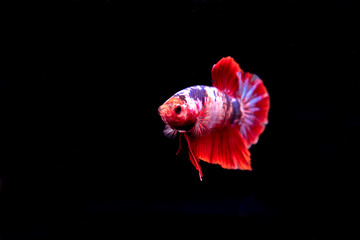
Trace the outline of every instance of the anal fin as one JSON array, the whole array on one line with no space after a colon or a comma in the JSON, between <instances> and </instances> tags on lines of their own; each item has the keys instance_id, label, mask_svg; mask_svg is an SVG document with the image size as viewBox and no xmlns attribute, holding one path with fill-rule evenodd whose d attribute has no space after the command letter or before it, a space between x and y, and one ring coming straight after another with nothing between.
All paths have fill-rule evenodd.
<instances>
[{"instance_id":1,"label":"anal fin","mask_svg":"<svg viewBox=\"0 0 360 240\"><path fill-rule=\"evenodd\" d=\"M250 152L249 152L245 141L241 135L239 129L236 127L228 127L223 129L212 132L206 135L200 137L194 136L190 136L189 140L191 148L195 156L206 162L214 164L218 164L222 167L227 169L231 169L252 170L250 158Z\"/></svg>"}]
</instances>

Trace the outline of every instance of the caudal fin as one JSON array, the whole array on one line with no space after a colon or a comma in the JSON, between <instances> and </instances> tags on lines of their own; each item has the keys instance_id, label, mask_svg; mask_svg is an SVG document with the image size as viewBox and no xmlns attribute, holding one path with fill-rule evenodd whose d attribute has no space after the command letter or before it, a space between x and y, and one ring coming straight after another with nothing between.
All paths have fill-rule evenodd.
<instances>
[{"instance_id":1,"label":"caudal fin","mask_svg":"<svg viewBox=\"0 0 360 240\"><path fill-rule=\"evenodd\" d=\"M259 136L263 132L268 121L268 113L270 105L269 95L261 79L257 75L249 73L245 73L235 61L232 57L221 58L221 60L213 66L212 70L213 86L230 96L240 100L241 104L240 103L241 118L239 122L241 135L245 139L247 147L249 147L253 144L257 143Z\"/></svg>"},{"instance_id":2,"label":"caudal fin","mask_svg":"<svg viewBox=\"0 0 360 240\"><path fill-rule=\"evenodd\" d=\"M253 144L257 143L259 137L264 130L265 126L268 122L268 113L270 106L270 102L269 95L261 79L255 74L238 72L239 88L238 96L240 100L241 104L241 110L242 114L239 125L240 125L240 132L243 137L246 141L249 147Z\"/></svg>"}]
</instances>

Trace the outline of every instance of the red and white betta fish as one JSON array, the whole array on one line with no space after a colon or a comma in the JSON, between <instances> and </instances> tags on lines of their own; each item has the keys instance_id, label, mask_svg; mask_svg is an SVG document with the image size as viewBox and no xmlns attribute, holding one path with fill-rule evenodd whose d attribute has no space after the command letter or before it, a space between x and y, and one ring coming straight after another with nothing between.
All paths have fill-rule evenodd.
<instances>
[{"instance_id":1,"label":"red and white betta fish","mask_svg":"<svg viewBox=\"0 0 360 240\"><path fill-rule=\"evenodd\" d=\"M180 142L179 151L181 148L181 136L184 136L187 142L189 157L192 163L199 172L200 181L203 175L199 163L199 159L209 163L218 164L227 169L231 169L252 170L249 149L252 144L256 144L268 121L268 113L270 105L269 95L262 81L257 75L249 73L245 73L231 57L223 58L213 66L212 71L213 87L200 85L189 87L178 92L170 98L162 105L158 109L159 114L166 125L164 131L165 135L169 137L174 137L178 132L180 135Z\"/></svg>"}]
</instances>

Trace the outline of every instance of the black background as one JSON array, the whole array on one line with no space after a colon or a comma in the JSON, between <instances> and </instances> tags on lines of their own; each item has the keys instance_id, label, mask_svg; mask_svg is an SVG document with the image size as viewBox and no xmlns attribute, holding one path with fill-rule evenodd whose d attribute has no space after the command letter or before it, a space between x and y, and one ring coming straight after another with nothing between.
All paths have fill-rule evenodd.
<instances>
[{"instance_id":1,"label":"black background","mask_svg":"<svg viewBox=\"0 0 360 240\"><path fill-rule=\"evenodd\" d=\"M322 239L335 234L347 234L353 225L349 221L355 214L356 168L360 113L358 105L359 26L357 9L353 1L306 2L302 1L201 1L79 1L16 1L0 3L1 35L0 109L1 113L0 214L2 239L119 239L126 236L159 237L212 237L248 239L271 237L286 239ZM164 126L156 109L175 92L192 85L211 85L211 68L220 58L231 55L245 71L256 73L261 77L270 94L271 106L268 125L257 145L251 147L253 172L225 170L218 166L201 162L204 178L201 183L185 152L175 156L179 141L166 139L162 132Z\"/></svg>"}]
</instances>

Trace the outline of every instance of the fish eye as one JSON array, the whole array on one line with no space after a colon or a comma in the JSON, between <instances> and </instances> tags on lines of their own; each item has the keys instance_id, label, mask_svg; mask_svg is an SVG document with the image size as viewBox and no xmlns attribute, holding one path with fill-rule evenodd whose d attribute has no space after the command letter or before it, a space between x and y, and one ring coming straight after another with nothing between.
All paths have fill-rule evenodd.
<instances>
[{"instance_id":1,"label":"fish eye","mask_svg":"<svg viewBox=\"0 0 360 240\"><path fill-rule=\"evenodd\" d=\"M176 114L180 114L182 109L181 110L181 106L177 106L174 110L174 111Z\"/></svg>"}]
</instances>

